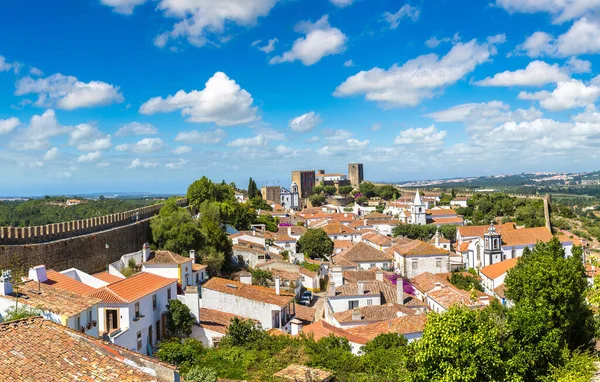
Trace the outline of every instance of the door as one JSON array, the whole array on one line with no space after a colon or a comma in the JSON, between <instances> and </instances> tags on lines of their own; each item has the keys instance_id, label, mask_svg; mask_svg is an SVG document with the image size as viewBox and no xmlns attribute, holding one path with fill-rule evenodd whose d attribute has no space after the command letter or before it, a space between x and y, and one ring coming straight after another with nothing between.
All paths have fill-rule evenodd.
<instances>
[{"instance_id":1,"label":"door","mask_svg":"<svg viewBox=\"0 0 600 382\"><path fill-rule=\"evenodd\" d=\"M115 309L106 309L105 312L105 330L106 332L110 332L115 329L118 329L118 311Z\"/></svg>"},{"instance_id":2,"label":"door","mask_svg":"<svg viewBox=\"0 0 600 382\"><path fill-rule=\"evenodd\" d=\"M166 314L163 314L161 317L161 338L167 337L166 336Z\"/></svg>"},{"instance_id":3,"label":"door","mask_svg":"<svg viewBox=\"0 0 600 382\"><path fill-rule=\"evenodd\" d=\"M150 346L153 346L154 343L153 338L153 327L151 324L148 328L148 344L149 342Z\"/></svg>"},{"instance_id":4,"label":"door","mask_svg":"<svg viewBox=\"0 0 600 382\"><path fill-rule=\"evenodd\" d=\"M161 340L161 329L160 320L157 320L156 322L157 342Z\"/></svg>"}]
</instances>

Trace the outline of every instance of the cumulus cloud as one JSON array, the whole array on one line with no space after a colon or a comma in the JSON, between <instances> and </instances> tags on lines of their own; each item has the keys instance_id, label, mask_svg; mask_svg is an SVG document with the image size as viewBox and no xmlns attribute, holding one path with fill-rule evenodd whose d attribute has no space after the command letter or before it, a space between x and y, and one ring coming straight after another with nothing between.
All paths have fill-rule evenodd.
<instances>
[{"instance_id":1,"label":"cumulus cloud","mask_svg":"<svg viewBox=\"0 0 600 382\"><path fill-rule=\"evenodd\" d=\"M285 146L281 144L277 146L274 148L275 152L278 156L288 158L295 157L299 154L300 150Z\"/></svg>"},{"instance_id":2,"label":"cumulus cloud","mask_svg":"<svg viewBox=\"0 0 600 382\"><path fill-rule=\"evenodd\" d=\"M254 101L250 93L243 89L223 72L217 72L206 82L204 90L193 90L188 93L183 90L178 91L175 95L170 95L165 98L159 97L152 98L140 106L139 112L146 115L150 115L162 112L170 112L181 109L181 113L189 122L204 123L214 123L220 126L229 126L253 122L261 118L257 115L258 108L252 105Z\"/></svg>"},{"instance_id":3,"label":"cumulus cloud","mask_svg":"<svg viewBox=\"0 0 600 382\"><path fill-rule=\"evenodd\" d=\"M354 156L358 152L363 152L368 146L370 142L369 140L365 140L361 141L353 138L347 139L342 139L335 142L335 145L326 145L316 150L316 153L321 156L328 157L339 157L351 155Z\"/></svg>"},{"instance_id":4,"label":"cumulus cloud","mask_svg":"<svg viewBox=\"0 0 600 382\"><path fill-rule=\"evenodd\" d=\"M408 4L404 4L398 11L394 13L386 12L384 14L384 20L389 23L389 27L392 29L396 29L398 26L401 20L406 18L410 19L414 22L417 21L420 15L420 11L419 9Z\"/></svg>"},{"instance_id":5,"label":"cumulus cloud","mask_svg":"<svg viewBox=\"0 0 600 382\"><path fill-rule=\"evenodd\" d=\"M496 0L496 5L506 10L511 13L548 13L552 15L555 23L560 23L580 17L591 11L600 9L600 0Z\"/></svg>"},{"instance_id":6,"label":"cumulus cloud","mask_svg":"<svg viewBox=\"0 0 600 382\"><path fill-rule=\"evenodd\" d=\"M298 132L307 132L311 130L318 125L321 121L320 115L315 113L314 110L310 112L306 113L293 119L289 122L289 126L293 131Z\"/></svg>"},{"instance_id":7,"label":"cumulus cloud","mask_svg":"<svg viewBox=\"0 0 600 382\"><path fill-rule=\"evenodd\" d=\"M411 128L401 131L394 141L395 144L404 145L412 144L433 145L438 145L443 144L445 138L448 132L444 131L439 131L434 124L430 126L425 128Z\"/></svg>"},{"instance_id":8,"label":"cumulus cloud","mask_svg":"<svg viewBox=\"0 0 600 382\"><path fill-rule=\"evenodd\" d=\"M183 168L184 165L188 163L188 160L185 160L181 158L176 162L174 162L166 164L165 167L169 168L170 169L179 169Z\"/></svg>"},{"instance_id":9,"label":"cumulus cloud","mask_svg":"<svg viewBox=\"0 0 600 382\"><path fill-rule=\"evenodd\" d=\"M0 72L12 71L16 74L18 74L23 65L19 62L14 62L10 63L2 56L0 56Z\"/></svg>"},{"instance_id":10,"label":"cumulus cloud","mask_svg":"<svg viewBox=\"0 0 600 382\"><path fill-rule=\"evenodd\" d=\"M343 65L346 67L351 67L355 65L353 61L354 60L349 60L345 61Z\"/></svg>"},{"instance_id":11,"label":"cumulus cloud","mask_svg":"<svg viewBox=\"0 0 600 382\"><path fill-rule=\"evenodd\" d=\"M105 150L110 148L112 144L110 135L107 135L100 131L97 127L90 124L80 124L71 129L69 136L69 145L74 146L81 151L92 151Z\"/></svg>"},{"instance_id":12,"label":"cumulus cloud","mask_svg":"<svg viewBox=\"0 0 600 382\"><path fill-rule=\"evenodd\" d=\"M523 44L517 46L516 53L523 53L531 57L551 56L552 57L565 57L586 54L593 54L600 53L600 20L583 17L572 24L568 31L556 38L545 32L536 32L527 38Z\"/></svg>"},{"instance_id":13,"label":"cumulus cloud","mask_svg":"<svg viewBox=\"0 0 600 382\"><path fill-rule=\"evenodd\" d=\"M401 66L395 64L387 70L376 67L367 71L362 71L348 78L335 90L334 95L340 97L364 94L366 100L375 101L386 107L395 107L416 106L424 99L434 97L442 89L455 83L473 71L477 66L486 62L497 52L495 45L505 41L505 35L499 35L488 38L485 43L478 43L475 39L465 43L458 43L444 56L440 58L435 54L423 55L408 61Z\"/></svg>"},{"instance_id":14,"label":"cumulus cloud","mask_svg":"<svg viewBox=\"0 0 600 382\"><path fill-rule=\"evenodd\" d=\"M115 136L120 137L130 135L152 135L158 133L158 129L153 125L148 123L131 122L123 125L115 134Z\"/></svg>"},{"instance_id":15,"label":"cumulus cloud","mask_svg":"<svg viewBox=\"0 0 600 382\"><path fill-rule=\"evenodd\" d=\"M230 147L235 147L258 146L266 146L267 140L262 134L257 135L257 136L249 138L241 138L235 139L227 144Z\"/></svg>"},{"instance_id":16,"label":"cumulus cloud","mask_svg":"<svg viewBox=\"0 0 600 382\"><path fill-rule=\"evenodd\" d=\"M44 163L41 161L33 161L29 163L29 167L34 168L40 168L44 167Z\"/></svg>"},{"instance_id":17,"label":"cumulus cloud","mask_svg":"<svg viewBox=\"0 0 600 382\"><path fill-rule=\"evenodd\" d=\"M15 117L10 117L12 118L4 119L0 119L0 135L7 134L11 133L17 127L21 124L21 123L19 119Z\"/></svg>"},{"instance_id":18,"label":"cumulus cloud","mask_svg":"<svg viewBox=\"0 0 600 382\"><path fill-rule=\"evenodd\" d=\"M29 73L34 76L38 76L38 77L43 75L43 71L38 68L34 67L30 67L29 69Z\"/></svg>"},{"instance_id":19,"label":"cumulus cloud","mask_svg":"<svg viewBox=\"0 0 600 382\"><path fill-rule=\"evenodd\" d=\"M329 129L324 129L323 131L323 135L325 136L327 140L334 141L340 141L345 140L353 136L353 134L351 131L344 129L335 129L337 130Z\"/></svg>"},{"instance_id":20,"label":"cumulus cloud","mask_svg":"<svg viewBox=\"0 0 600 382\"><path fill-rule=\"evenodd\" d=\"M570 78L566 71L557 64L550 65L542 61L534 61L528 64L526 68L514 71L505 71L480 81L475 82L476 85L483 86L498 86L502 87L517 86L541 86L550 83L555 83L567 80Z\"/></svg>"},{"instance_id":21,"label":"cumulus cloud","mask_svg":"<svg viewBox=\"0 0 600 382\"><path fill-rule=\"evenodd\" d=\"M380 130L381 128L381 124L379 123L375 123L371 126L371 130L375 132Z\"/></svg>"},{"instance_id":22,"label":"cumulus cloud","mask_svg":"<svg viewBox=\"0 0 600 382\"><path fill-rule=\"evenodd\" d=\"M330 0L330 2L334 5L338 7L345 7L351 5L353 2L353 0Z\"/></svg>"},{"instance_id":23,"label":"cumulus cloud","mask_svg":"<svg viewBox=\"0 0 600 382\"><path fill-rule=\"evenodd\" d=\"M158 166L158 163L148 162L144 162L139 159L139 158L135 158L126 168L127 169L148 168L153 168Z\"/></svg>"},{"instance_id":24,"label":"cumulus cloud","mask_svg":"<svg viewBox=\"0 0 600 382\"><path fill-rule=\"evenodd\" d=\"M524 100L530 100L539 101L541 107L551 111L558 111L581 107L592 107L600 95L600 87L592 84L588 85L579 80L571 79L571 80L559 82L555 90L551 92L545 90L533 93L523 91L519 93L518 98Z\"/></svg>"},{"instance_id":25,"label":"cumulus cloud","mask_svg":"<svg viewBox=\"0 0 600 382\"><path fill-rule=\"evenodd\" d=\"M316 63L326 56L342 53L346 48L347 36L339 29L330 26L327 15L323 15L317 22L313 23L306 21L301 22L296 26L295 30L300 33L304 33L305 37L300 38L295 41L291 49L280 56L273 57L269 62L271 64L277 64L285 62L301 61L305 66L310 66Z\"/></svg>"},{"instance_id":26,"label":"cumulus cloud","mask_svg":"<svg viewBox=\"0 0 600 382\"><path fill-rule=\"evenodd\" d=\"M112 7L115 12L123 14L128 15L132 14L134 9L136 6L144 4L147 0L100 0L102 4Z\"/></svg>"},{"instance_id":27,"label":"cumulus cloud","mask_svg":"<svg viewBox=\"0 0 600 382\"><path fill-rule=\"evenodd\" d=\"M105 168L110 166L111 164L110 162L106 161L101 161L103 162L98 162L96 165L97 168Z\"/></svg>"},{"instance_id":28,"label":"cumulus cloud","mask_svg":"<svg viewBox=\"0 0 600 382\"><path fill-rule=\"evenodd\" d=\"M173 149L171 152L176 155L182 155L188 153L192 151L192 148L189 146L182 145L184 146L179 146Z\"/></svg>"},{"instance_id":29,"label":"cumulus cloud","mask_svg":"<svg viewBox=\"0 0 600 382\"><path fill-rule=\"evenodd\" d=\"M579 59L575 57L571 57L567 62L567 66L572 73L587 73L591 72L592 68L592 65L590 61L584 60Z\"/></svg>"},{"instance_id":30,"label":"cumulus cloud","mask_svg":"<svg viewBox=\"0 0 600 382\"><path fill-rule=\"evenodd\" d=\"M80 81L75 76L66 76L58 73L48 77L35 79L29 76L24 77L17 81L15 94L19 96L30 94L36 94L38 98L34 105L41 107L55 106L60 109L69 110L108 105L114 103L121 103L124 99L118 87L101 81L91 81L87 83Z\"/></svg>"},{"instance_id":31,"label":"cumulus cloud","mask_svg":"<svg viewBox=\"0 0 600 382\"><path fill-rule=\"evenodd\" d=\"M118 151L126 151L138 153L147 153L163 151L165 147L164 142L159 138L145 138L133 144L122 144L117 146L116 149Z\"/></svg>"},{"instance_id":32,"label":"cumulus cloud","mask_svg":"<svg viewBox=\"0 0 600 382\"><path fill-rule=\"evenodd\" d=\"M59 157L60 156L60 152L57 147L53 147L45 153L44 158L44 160L49 161L51 161Z\"/></svg>"},{"instance_id":33,"label":"cumulus cloud","mask_svg":"<svg viewBox=\"0 0 600 382\"><path fill-rule=\"evenodd\" d=\"M450 42L450 38L445 37L447 38L438 39L434 36L431 37L431 38L425 41L425 45L430 48L434 48L438 47L441 43Z\"/></svg>"},{"instance_id":34,"label":"cumulus cloud","mask_svg":"<svg viewBox=\"0 0 600 382\"><path fill-rule=\"evenodd\" d=\"M530 36L521 44L516 48L517 53L522 52L528 56L532 58L539 57L546 55L552 55L555 49L554 46L554 39L549 33L539 31L535 32Z\"/></svg>"},{"instance_id":35,"label":"cumulus cloud","mask_svg":"<svg viewBox=\"0 0 600 382\"><path fill-rule=\"evenodd\" d=\"M164 47L172 40L185 39L191 44L197 47L201 47L212 42L218 45L219 41L210 41L214 37L221 41L222 37L226 32L226 27L232 24L249 27L255 25L259 17L266 16L279 0L221 0L217 1L211 0L190 0L186 1L174 0L160 0L156 9L163 12L164 16L178 20L170 31L163 32L155 38L154 44L159 47Z\"/></svg>"},{"instance_id":36,"label":"cumulus cloud","mask_svg":"<svg viewBox=\"0 0 600 382\"><path fill-rule=\"evenodd\" d=\"M269 40L267 44L261 47L257 45L260 43L260 40L254 42L253 45L257 46L259 50L267 54L272 53L275 49L275 45L278 41L277 37Z\"/></svg>"},{"instance_id":37,"label":"cumulus cloud","mask_svg":"<svg viewBox=\"0 0 600 382\"><path fill-rule=\"evenodd\" d=\"M203 144L208 143L215 144L220 142L226 137L226 133L221 129L217 129L212 131L201 132L196 130L186 131L179 132L173 141L179 142L183 142L193 144Z\"/></svg>"},{"instance_id":38,"label":"cumulus cloud","mask_svg":"<svg viewBox=\"0 0 600 382\"><path fill-rule=\"evenodd\" d=\"M99 151L94 151L96 152L91 152L86 154L80 155L77 160L78 162L82 163L89 162L93 162L99 160L103 154Z\"/></svg>"},{"instance_id":39,"label":"cumulus cloud","mask_svg":"<svg viewBox=\"0 0 600 382\"><path fill-rule=\"evenodd\" d=\"M34 150L47 149L50 144L49 139L56 136L68 133L70 129L60 124L57 119L54 110L50 109L45 111L42 115L35 115L32 117L28 126L18 130L16 135L10 143L10 147L17 150Z\"/></svg>"}]
</instances>

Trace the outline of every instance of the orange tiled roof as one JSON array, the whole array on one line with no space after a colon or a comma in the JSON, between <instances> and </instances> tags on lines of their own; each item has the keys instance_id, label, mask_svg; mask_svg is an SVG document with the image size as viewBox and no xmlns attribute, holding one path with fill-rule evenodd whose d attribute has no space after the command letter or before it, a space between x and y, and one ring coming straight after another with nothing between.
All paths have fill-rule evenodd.
<instances>
[{"instance_id":1,"label":"orange tiled roof","mask_svg":"<svg viewBox=\"0 0 600 382\"><path fill-rule=\"evenodd\" d=\"M90 381L159 381L157 377L144 373L138 368L125 363L127 359L143 359L149 364L160 364L161 368L174 369L173 367L120 347L74 331L39 317L0 323L0 380L9 381L52 381L67 380Z\"/></svg>"},{"instance_id":2,"label":"orange tiled roof","mask_svg":"<svg viewBox=\"0 0 600 382\"><path fill-rule=\"evenodd\" d=\"M199 271L203 270L207 268L207 265L195 263L193 263L192 266L192 270L195 271Z\"/></svg>"},{"instance_id":3,"label":"orange tiled roof","mask_svg":"<svg viewBox=\"0 0 600 382\"><path fill-rule=\"evenodd\" d=\"M108 272L104 271L105 272L101 272L93 274L91 275L94 277L110 284L116 282L123 280L123 278L109 274Z\"/></svg>"},{"instance_id":4,"label":"orange tiled roof","mask_svg":"<svg viewBox=\"0 0 600 382\"><path fill-rule=\"evenodd\" d=\"M423 272L410 280L411 284L420 291L424 293L427 293L435 287L435 283L438 282L444 284L449 284L449 282L443 278L429 272Z\"/></svg>"},{"instance_id":5,"label":"orange tiled roof","mask_svg":"<svg viewBox=\"0 0 600 382\"><path fill-rule=\"evenodd\" d=\"M282 307L293 301L294 297L292 294L284 293L277 295L274 289L266 287L245 284L235 281L217 277L213 277L206 282L203 286L204 289L212 290L256 301L264 302Z\"/></svg>"},{"instance_id":6,"label":"orange tiled roof","mask_svg":"<svg viewBox=\"0 0 600 382\"><path fill-rule=\"evenodd\" d=\"M521 229L509 230L502 232L502 240L505 245L510 246L533 244L535 244L539 241L544 242L550 241L553 237L552 233L545 227L537 227L533 228L525 228Z\"/></svg>"},{"instance_id":7,"label":"orange tiled roof","mask_svg":"<svg viewBox=\"0 0 600 382\"><path fill-rule=\"evenodd\" d=\"M427 215L436 216L456 215L457 215L455 210L453 209L429 209L431 210L426 210Z\"/></svg>"},{"instance_id":8,"label":"orange tiled roof","mask_svg":"<svg viewBox=\"0 0 600 382\"><path fill-rule=\"evenodd\" d=\"M447 281L439 290L434 289L426 293L442 306L447 309L455 305L463 305L469 307L483 306L484 304L478 301L471 301L471 293L457 288L453 286ZM479 291L478 296L485 295Z\"/></svg>"},{"instance_id":9,"label":"orange tiled roof","mask_svg":"<svg viewBox=\"0 0 600 382\"><path fill-rule=\"evenodd\" d=\"M171 251L163 250L159 250L152 253L151 258L143 264L163 265L166 264L183 264L192 260L191 258L182 256Z\"/></svg>"},{"instance_id":10,"label":"orange tiled roof","mask_svg":"<svg viewBox=\"0 0 600 382\"><path fill-rule=\"evenodd\" d=\"M334 243L334 249L343 249L348 248L354 245L354 243L350 240L335 240Z\"/></svg>"},{"instance_id":11,"label":"orange tiled roof","mask_svg":"<svg viewBox=\"0 0 600 382\"><path fill-rule=\"evenodd\" d=\"M442 225L463 224L464 222L463 218L461 217L436 217L428 219L428 222L432 222L430 224Z\"/></svg>"},{"instance_id":12,"label":"orange tiled roof","mask_svg":"<svg viewBox=\"0 0 600 382\"><path fill-rule=\"evenodd\" d=\"M500 298L504 298L505 296L505 284L503 283L499 285L499 286L494 289L494 291Z\"/></svg>"},{"instance_id":13,"label":"orange tiled roof","mask_svg":"<svg viewBox=\"0 0 600 382\"><path fill-rule=\"evenodd\" d=\"M359 326L348 329L349 333L371 340L381 334L388 333L406 334L423 332L427 321L427 315L423 314L416 315L409 315L387 320Z\"/></svg>"},{"instance_id":14,"label":"orange tiled roof","mask_svg":"<svg viewBox=\"0 0 600 382\"><path fill-rule=\"evenodd\" d=\"M310 336L312 335L315 341L317 341L332 334L341 337L345 337L351 342L361 344L365 344L369 341L366 338L349 333L348 331L334 326L329 324L322 320L320 320L312 324L305 326L302 331L306 334Z\"/></svg>"},{"instance_id":15,"label":"orange tiled roof","mask_svg":"<svg viewBox=\"0 0 600 382\"><path fill-rule=\"evenodd\" d=\"M419 240L412 240L412 241L394 245L391 248L392 250L400 255L405 256L412 256L435 255L448 255L448 251L434 246Z\"/></svg>"},{"instance_id":16,"label":"orange tiled roof","mask_svg":"<svg viewBox=\"0 0 600 382\"><path fill-rule=\"evenodd\" d=\"M359 232L352 228L348 226L342 224L338 221L335 221L330 223L323 227L322 228L328 235L347 234L358 234Z\"/></svg>"},{"instance_id":17,"label":"orange tiled roof","mask_svg":"<svg viewBox=\"0 0 600 382\"><path fill-rule=\"evenodd\" d=\"M480 269L480 272L484 275L493 280L498 277L505 273L516 265L518 261L518 258L509 259L490 265L486 266Z\"/></svg>"},{"instance_id":18,"label":"orange tiled roof","mask_svg":"<svg viewBox=\"0 0 600 382\"><path fill-rule=\"evenodd\" d=\"M47 270L46 274L48 280L43 283L56 288L57 288L81 295L88 295L96 290L96 289L81 282L53 270Z\"/></svg>"},{"instance_id":19,"label":"orange tiled roof","mask_svg":"<svg viewBox=\"0 0 600 382\"><path fill-rule=\"evenodd\" d=\"M351 262L367 262L390 261L394 258L387 253L374 248L368 244L364 242L359 242L358 244L343 251L334 255L333 254L334 263L338 262L341 258Z\"/></svg>"},{"instance_id":20,"label":"orange tiled roof","mask_svg":"<svg viewBox=\"0 0 600 382\"><path fill-rule=\"evenodd\" d=\"M368 227L372 227L372 224L369 222L365 222L365 220L361 219L359 220L355 220L350 223L349 226L356 229L357 228Z\"/></svg>"},{"instance_id":21,"label":"orange tiled roof","mask_svg":"<svg viewBox=\"0 0 600 382\"><path fill-rule=\"evenodd\" d=\"M364 216L363 218L368 220L371 219L376 219L380 220L387 219L391 219L391 216L387 215L383 213L378 212L374 211L376 212L372 212Z\"/></svg>"},{"instance_id":22,"label":"orange tiled roof","mask_svg":"<svg viewBox=\"0 0 600 382\"><path fill-rule=\"evenodd\" d=\"M242 320L246 318L237 315L224 312L216 310L204 308L200 308L200 325L204 328L208 330L214 331L219 333L226 334L228 328L232 319L237 317Z\"/></svg>"},{"instance_id":23,"label":"orange tiled roof","mask_svg":"<svg viewBox=\"0 0 600 382\"><path fill-rule=\"evenodd\" d=\"M299 273L303 275L307 276L311 278L314 278L318 276L318 273L314 271L309 270L303 267L299 267Z\"/></svg>"},{"instance_id":24,"label":"orange tiled roof","mask_svg":"<svg viewBox=\"0 0 600 382\"><path fill-rule=\"evenodd\" d=\"M99 298L108 303L131 303L143 297L153 293L166 286L177 283L177 279L172 279L163 277L147 272L140 272L130 277L104 287L99 289L94 293L90 295Z\"/></svg>"},{"instance_id":25,"label":"orange tiled roof","mask_svg":"<svg viewBox=\"0 0 600 382\"><path fill-rule=\"evenodd\" d=\"M384 303L392 303L396 302L397 298L396 290L396 286L388 282L376 281L364 282L364 295L383 295ZM358 283L349 283L336 287L335 294L336 292L336 296L354 296L358 295Z\"/></svg>"},{"instance_id":26,"label":"orange tiled roof","mask_svg":"<svg viewBox=\"0 0 600 382\"><path fill-rule=\"evenodd\" d=\"M353 319L354 314L353 310L348 310L332 314L339 324L347 323L367 323L393 319L398 317L399 314L404 315L414 315L417 311L415 309L406 307L406 306L397 304L389 303L390 304L380 305L364 306L357 309L360 313L360 317L357 321Z\"/></svg>"},{"instance_id":27,"label":"orange tiled roof","mask_svg":"<svg viewBox=\"0 0 600 382\"><path fill-rule=\"evenodd\" d=\"M317 309L306 306L298 304L296 304L295 307L296 311L295 312L295 318L305 322L311 323L315 321L316 310Z\"/></svg>"},{"instance_id":28,"label":"orange tiled roof","mask_svg":"<svg viewBox=\"0 0 600 382\"><path fill-rule=\"evenodd\" d=\"M485 233L489 229L490 225L474 225L472 226L465 226L457 227L458 231L462 237L483 237ZM514 223L504 223L506 224L496 225L495 226L496 231L502 234L509 230L515 230Z\"/></svg>"},{"instance_id":29,"label":"orange tiled roof","mask_svg":"<svg viewBox=\"0 0 600 382\"><path fill-rule=\"evenodd\" d=\"M362 235L362 237L363 241L367 241L377 245L383 246L387 246L392 244L392 238L379 234L375 232L369 232Z\"/></svg>"}]
</instances>

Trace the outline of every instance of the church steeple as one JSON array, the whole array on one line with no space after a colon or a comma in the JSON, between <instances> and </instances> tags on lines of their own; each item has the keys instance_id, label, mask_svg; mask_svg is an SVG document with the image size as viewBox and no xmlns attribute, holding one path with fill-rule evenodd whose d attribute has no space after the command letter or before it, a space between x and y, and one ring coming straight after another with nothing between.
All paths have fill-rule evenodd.
<instances>
[{"instance_id":1,"label":"church steeple","mask_svg":"<svg viewBox=\"0 0 600 382\"><path fill-rule=\"evenodd\" d=\"M418 189L417 189L413 203L415 206L423 204L421 198L420 194Z\"/></svg>"}]
</instances>

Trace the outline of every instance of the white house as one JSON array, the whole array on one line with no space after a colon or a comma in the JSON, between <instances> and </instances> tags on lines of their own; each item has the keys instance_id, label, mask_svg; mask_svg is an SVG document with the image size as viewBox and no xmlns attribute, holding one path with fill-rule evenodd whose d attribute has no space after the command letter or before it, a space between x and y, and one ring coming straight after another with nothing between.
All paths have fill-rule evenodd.
<instances>
[{"instance_id":1,"label":"white house","mask_svg":"<svg viewBox=\"0 0 600 382\"><path fill-rule=\"evenodd\" d=\"M448 250L442 249L418 240L414 240L402 238L396 238L396 244L389 248L385 252L394 257L395 271L405 278L412 278L424 272L439 273L449 272L449 254Z\"/></svg>"},{"instance_id":2,"label":"white house","mask_svg":"<svg viewBox=\"0 0 600 382\"><path fill-rule=\"evenodd\" d=\"M362 240L374 248L378 250L383 251L388 248L392 247L392 239L388 236L383 235L376 232L367 232L362 235Z\"/></svg>"},{"instance_id":3,"label":"white house","mask_svg":"<svg viewBox=\"0 0 600 382\"><path fill-rule=\"evenodd\" d=\"M177 279L163 277L147 272L142 272L125 279L101 288L90 294L91 297L100 299L98 325L101 335L107 340L113 343L144 354L150 354L154 345L166 335L166 315L168 302L177 298Z\"/></svg>"},{"instance_id":4,"label":"white house","mask_svg":"<svg viewBox=\"0 0 600 382\"><path fill-rule=\"evenodd\" d=\"M452 206L456 206L465 208L468 207L468 203L469 197L467 196L458 196L451 200L450 205Z\"/></svg>"},{"instance_id":5,"label":"white house","mask_svg":"<svg viewBox=\"0 0 600 382\"><path fill-rule=\"evenodd\" d=\"M481 292L477 292L478 299L474 300L471 299L471 292L458 289L445 279L441 277L425 271L409 281L415 288L415 296L425 302L430 309L435 312L440 313L446 312L451 306L458 305L464 306L473 309L481 308L490 304L490 297Z\"/></svg>"},{"instance_id":6,"label":"white house","mask_svg":"<svg viewBox=\"0 0 600 382\"><path fill-rule=\"evenodd\" d=\"M429 243L433 245L437 248L442 249L449 252L451 248L451 244L450 240L447 239L441 235L439 231L436 231L436 233Z\"/></svg>"},{"instance_id":7,"label":"white house","mask_svg":"<svg viewBox=\"0 0 600 382\"><path fill-rule=\"evenodd\" d=\"M361 241L362 235L360 232L351 227L345 225L338 221L334 221L322 227L328 236L332 241L341 240L357 242Z\"/></svg>"},{"instance_id":8,"label":"white house","mask_svg":"<svg viewBox=\"0 0 600 382\"><path fill-rule=\"evenodd\" d=\"M481 284L484 289L485 293L494 296L496 288L503 284L508 270L512 269L518 262L518 258L512 258L481 268L478 272L481 278Z\"/></svg>"},{"instance_id":9,"label":"white house","mask_svg":"<svg viewBox=\"0 0 600 382\"><path fill-rule=\"evenodd\" d=\"M298 210L302 208L301 201L299 196L298 187L295 182L292 182L291 186L289 190L281 187L280 192L280 198L281 204L285 209L289 209Z\"/></svg>"},{"instance_id":10,"label":"white house","mask_svg":"<svg viewBox=\"0 0 600 382\"><path fill-rule=\"evenodd\" d=\"M170 251L163 250L159 250L151 253L149 257L142 262L142 271L154 274L171 279L176 279L184 290L189 286L193 286L197 285L197 280L203 281L206 274L204 266L196 267L196 271L194 270L195 258L195 251L191 251L191 257L185 257ZM202 273L202 279L199 277ZM197 276L194 272L198 272Z\"/></svg>"},{"instance_id":11,"label":"white house","mask_svg":"<svg viewBox=\"0 0 600 382\"><path fill-rule=\"evenodd\" d=\"M393 261L393 256L383 251L377 249L364 242L359 242L359 243L332 256L332 261L334 265L348 270L355 269L371 269L375 268L384 269L392 269Z\"/></svg>"},{"instance_id":12,"label":"white house","mask_svg":"<svg viewBox=\"0 0 600 382\"><path fill-rule=\"evenodd\" d=\"M238 315L246 318L253 319L260 323L263 329L280 328L289 333L291 329L290 321L295 317L295 308L294 295L282 292L279 285L275 285L275 289L247 284L217 277L213 277L202 286L201 299L201 307Z\"/></svg>"},{"instance_id":13,"label":"white house","mask_svg":"<svg viewBox=\"0 0 600 382\"><path fill-rule=\"evenodd\" d=\"M397 303L398 296L404 297L403 292L399 294L396 290L403 287L401 282L396 286L383 281L376 280L374 281L360 281L356 283L350 283L338 286L334 282L330 282L327 299L325 303L325 312L326 322L334 323L333 314L367 306L374 306L383 305L389 303Z\"/></svg>"}]
</instances>

